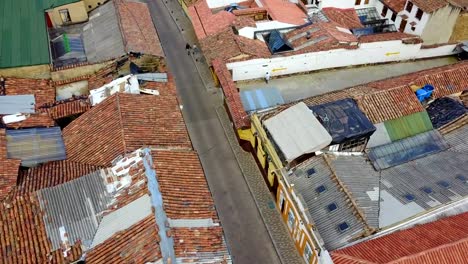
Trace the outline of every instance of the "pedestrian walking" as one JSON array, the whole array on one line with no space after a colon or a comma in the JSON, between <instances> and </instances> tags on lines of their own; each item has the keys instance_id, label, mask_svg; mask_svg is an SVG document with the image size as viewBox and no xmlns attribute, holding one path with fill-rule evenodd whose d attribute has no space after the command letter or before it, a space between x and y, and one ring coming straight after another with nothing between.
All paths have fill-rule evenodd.
<instances>
[{"instance_id":1,"label":"pedestrian walking","mask_svg":"<svg viewBox=\"0 0 468 264\"><path fill-rule=\"evenodd\" d=\"M187 43L185 47L188 55L190 55L190 53L191 47L189 43Z\"/></svg>"},{"instance_id":2,"label":"pedestrian walking","mask_svg":"<svg viewBox=\"0 0 468 264\"><path fill-rule=\"evenodd\" d=\"M268 85L268 83L270 79L270 73L268 72L266 72L265 77L265 81Z\"/></svg>"}]
</instances>

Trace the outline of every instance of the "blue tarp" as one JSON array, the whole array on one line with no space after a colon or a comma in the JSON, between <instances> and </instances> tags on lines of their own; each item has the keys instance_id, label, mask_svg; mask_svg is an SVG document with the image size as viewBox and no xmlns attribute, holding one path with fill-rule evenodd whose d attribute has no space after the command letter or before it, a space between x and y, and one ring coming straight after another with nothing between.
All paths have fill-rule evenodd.
<instances>
[{"instance_id":1,"label":"blue tarp","mask_svg":"<svg viewBox=\"0 0 468 264\"><path fill-rule=\"evenodd\" d=\"M412 137L407 138L384 145L373 148L369 151L369 158L372 162L375 169L377 170L381 170L395 166L439 152L448 149L448 145L437 130L432 130Z\"/></svg>"},{"instance_id":2,"label":"blue tarp","mask_svg":"<svg viewBox=\"0 0 468 264\"><path fill-rule=\"evenodd\" d=\"M437 99L429 105L426 109L434 128L439 128L447 124L468 112L467 111L464 105L457 101L447 97Z\"/></svg>"},{"instance_id":3,"label":"blue tarp","mask_svg":"<svg viewBox=\"0 0 468 264\"><path fill-rule=\"evenodd\" d=\"M353 99L345 99L320 105L309 107L317 118L333 138L332 144L339 144L347 141L351 139L356 139L365 137L369 137L375 132L376 128L372 123L362 112L357 106Z\"/></svg>"},{"instance_id":4,"label":"blue tarp","mask_svg":"<svg viewBox=\"0 0 468 264\"><path fill-rule=\"evenodd\" d=\"M292 48L286 43L278 30L272 30L268 37L268 45L270 49L271 52L274 53L283 51L292 50Z\"/></svg>"},{"instance_id":5,"label":"blue tarp","mask_svg":"<svg viewBox=\"0 0 468 264\"><path fill-rule=\"evenodd\" d=\"M245 111L249 112L250 111L254 111L268 108L283 104L285 103L283 98L280 92L277 88L260 88L262 89L249 90L241 91L240 94L241 100L244 107Z\"/></svg>"},{"instance_id":6,"label":"blue tarp","mask_svg":"<svg viewBox=\"0 0 468 264\"><path fill-rule=\"evenodd\" d=\"M54 127L50 128L35 128L16 130L6 130L7 146L7 154L8 158L21 160L21 165L27 167L32 167L45 162L66 159L66 153L61 131L59 127Z\"/></svg>"}]
</instances>

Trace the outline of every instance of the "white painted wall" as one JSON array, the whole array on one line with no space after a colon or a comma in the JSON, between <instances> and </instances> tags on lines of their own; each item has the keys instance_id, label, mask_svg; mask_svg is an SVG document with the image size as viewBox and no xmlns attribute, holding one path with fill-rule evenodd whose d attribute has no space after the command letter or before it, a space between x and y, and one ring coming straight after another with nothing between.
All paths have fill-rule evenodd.
<instances>
[{"instance_id":1,"label":"white painted wall","mask_svg":"<svg viewBox=\"0 0 468 264\"><path fill-rule=\"evenodd\" d=\"M405 33L414 34L420 36L421 36L424 29L427 23L431 16L431 14L424 12L422 17L421 20L417 19L416 16L417 12L419 8L413 2L413 6L411 12L404 10L403 11L399 13L400 20L399 20L398 24L396 24L398 30L401 22L401 15L405 15L408 16L407 22L408 20L408 22L404 30ZM414 32L411 28L412 26L409 24L412 22L416 22L415 28ZM405 7L406 9L406 4Z\"/></svg>"},{"instance_id":2,"label":"white painted wall","mask_svg":"<svg viewBox=\"0 0 468 264\"><path fill-rule=\"evenodd\" d=\"M206 0L208 7L212 9L212 8L216 8L220 7L227 6L233 3L237 3L245 1L246 0Z\"/></svg>"},{"instance_id":3,"label":"white painted wall","mask_svg":"<svg viewBox=\"0 0 468 264\"><path fill-rule=\"evenodd\" d=\"M272 76L279 76L289 74L312 71L316 70L349 66L389 62L443 56L454 54L454 49L456 45L449 45L428 49L421 49L421 44L404 44L399 40L395 41L390 41L370 43L362 43L358 49L354 50L339 49L335 50L316 52L290 56L265 59L257 59L238 62L228 63L227 68L232 71L234 81L263 78L265 72L269 71Z\"/></svg>"}]
</instances>

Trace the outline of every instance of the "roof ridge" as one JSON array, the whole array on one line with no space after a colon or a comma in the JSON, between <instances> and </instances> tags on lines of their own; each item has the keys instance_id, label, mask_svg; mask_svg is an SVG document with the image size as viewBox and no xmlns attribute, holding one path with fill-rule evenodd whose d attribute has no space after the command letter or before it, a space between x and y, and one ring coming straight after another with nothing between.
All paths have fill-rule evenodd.
<instances>
[{"instance_id":1,"label":"roof ridge","mask_svg":"<svg viewBox=\"0 0 468 264\"><path fill-rule=\"evenodd\" d=\"M116 98L117 108L120 126L121 130L120 128L122 139L124 151L125 153L127 152L127 148L125 139L124 126L122 117L122 113L120 105L120 93L117 93Z\"/></svg>"},{"instance_id":2,"label":"roof ridge","mask_svg":"<svg viewBox=\"0 0 468 264\"><path fill-rule=\"evenodd\" d=\"M397 263L403 260L407 260L416 257L427 254L427 253L438 250L450 247L467 242L468 242L468 237L466 237L459 240L434 247L411 255L402 257L389 262L388 263L388 264L393 263Z\"/></svg>"},{"instance_id":3,"label":"roof ridge","mask_svg":"<svg viewBox=\"0 0 468 264\"><path fill-rule=\"evenodd\" d=\"M357 214L357 218L363 222L365 226L365 231L364 236L368 236L376 231L375 228L371 227L367 221L367 220L364 214L359 207L357 203L350 192L347 187L338 177L335 170L330 161L329 157L325 154L323 157L329 168L332 173L332 180L336 181L338 185L343 191L350 201L351 204L353 209Z\"/></svg>"}]
</instances>

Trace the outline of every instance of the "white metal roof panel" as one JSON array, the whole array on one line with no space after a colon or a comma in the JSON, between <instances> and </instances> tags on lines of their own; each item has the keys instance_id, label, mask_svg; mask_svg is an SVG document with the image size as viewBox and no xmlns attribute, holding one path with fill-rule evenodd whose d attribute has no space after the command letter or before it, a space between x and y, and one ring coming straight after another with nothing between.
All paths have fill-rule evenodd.
<instances>
[{"instance_id":1,"label":"white metal roof panel","mask_svg":"<svg viewBox=\"0 0 468 264\"><path fill-rule=\"evenodd\" d=\"M332 139L331 135L326 130L317 119L309 108L302 102L300 102L275 116L265 121L264 123L277 145L284 155L286 160L289 162L304 154L318 151L327 146L331 143Z\"/></svg>"},{"instance_id":2,"label":"white metal roof panel","mask_svg":"<svg viewBox=\"0 0 468 264\"><path fill-rule=\"evenodd\" d=\"M35 97L31 93L27 95L10 95L0 96L0 114L5 115L20 113L35 113Z\"/></svg>"}]
</instances>

